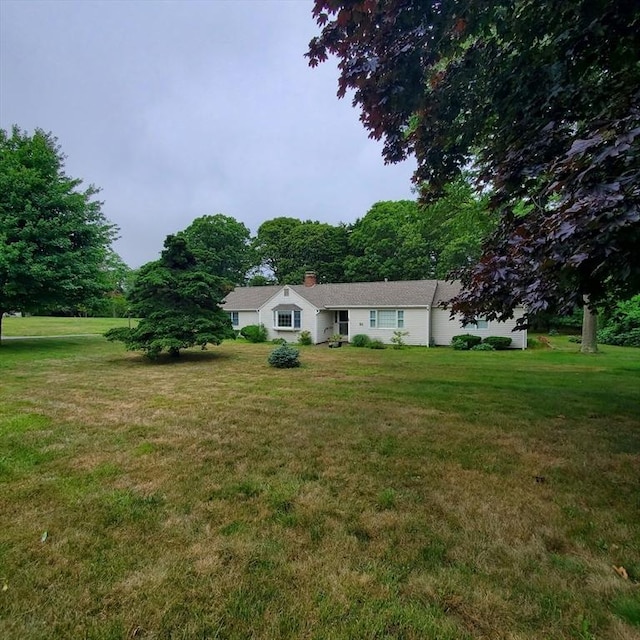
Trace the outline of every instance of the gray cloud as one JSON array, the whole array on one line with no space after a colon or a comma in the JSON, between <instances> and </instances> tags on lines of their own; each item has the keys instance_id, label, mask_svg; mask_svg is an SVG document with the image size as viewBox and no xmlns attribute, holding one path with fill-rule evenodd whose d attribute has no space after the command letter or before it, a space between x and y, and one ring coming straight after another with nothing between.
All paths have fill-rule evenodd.
<instances>
[{"instance_id":1,"label":"gray cloud","mask_svg":"<svg viewBox=\"0 0 640 640\"><path fill-rule=\"evenodd\" d=\"M332 62L310 70L303 56L310 38L318 32L311 15L312 2L305 0L275 1L261 0L158 2L152 1L63 1L3 0L0 4L0 126L6 129L14 123L29 131L38 126L55 134L67 156L66 173L101 187L105 214L122 229L116 249L132 267L156 258L166 235L186 227L195 217L210 213L225 213L245 223L254 233L263 221L281 215L331 222L352 222L378 200L412 198L410 178L414 165L384 166L380 153L381 145L369 139L348 99L336 99L337 71Z\"/></svg>"}]
</instances>

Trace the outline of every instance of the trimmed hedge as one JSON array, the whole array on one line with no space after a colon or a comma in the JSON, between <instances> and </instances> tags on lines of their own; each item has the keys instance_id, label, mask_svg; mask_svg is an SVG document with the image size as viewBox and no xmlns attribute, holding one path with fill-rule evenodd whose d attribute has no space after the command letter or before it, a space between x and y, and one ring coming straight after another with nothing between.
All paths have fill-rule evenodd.
<instances>
[{"instance_id":1,"label":"trimmed hedge","mask_svg":"<svg viewBox=\"0 0 640 640\"><path fill-rule=\"evenodd\" d=\"M482 338L479 336L468 334L461 334L453 337L451 343L454 349L461 350L468 350L482 342Z\"/></svg>"},{"instance_id":2,"label":"trimmed hedge","mask_svg":"<svg viewBox=\"0 0 640 640\"><path fill-rule=\"evenodd\" d=\"M474 346L469 350L476 351L495 351L496 349L492 344L485 342L482 343Z\"/></svg>"},{"instance_id":3,"label":"trimmed hedge","mask_svg":"<svg viewBox=\"0 0 640 640\"><path fill-rule=\"evenodd\" d=\"M505 350L509 348L512 343L512 338L507 337L495 336L489 336L483 339L483 344L491 345L495 350Z\"/></svg>"}]
</instances>

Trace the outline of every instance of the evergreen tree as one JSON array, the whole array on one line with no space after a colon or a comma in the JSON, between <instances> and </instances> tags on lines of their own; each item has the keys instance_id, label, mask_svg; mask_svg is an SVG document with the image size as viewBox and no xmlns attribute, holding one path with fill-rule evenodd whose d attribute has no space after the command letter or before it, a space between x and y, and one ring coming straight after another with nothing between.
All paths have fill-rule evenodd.
<instances>
[{"instance_id":1,"label":"evergreen tree","mask_svg":"<svg viewBox=\"0 0 640 640\"><path fill-rule=\"evenodd\" d=\"M224 338L234 338L234 333L227 315L219 306L229 289L225 280L212 274L199 262L188 248L185 237L171 235L166 238L160 260L148 263L140 268L128 297L132 313L141 319L136 328L114 328L104 335L110 340L122 341L128 350L141 350L148 358L155 358L164 350L173 356L178 356L181 349L199 345L204 349L207 344L219 345Z\"/></svg>"}]
</instances>

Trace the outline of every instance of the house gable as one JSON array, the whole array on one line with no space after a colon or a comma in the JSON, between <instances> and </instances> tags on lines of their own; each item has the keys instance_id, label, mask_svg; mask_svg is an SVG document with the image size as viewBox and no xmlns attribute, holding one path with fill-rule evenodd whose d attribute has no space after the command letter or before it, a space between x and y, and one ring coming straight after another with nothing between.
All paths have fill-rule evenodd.
<instances>
[{"instance_id":1,"label":"house gable","mask_svg":"<svg viewBox=\"0 0 640 640\"><path fill-rule=\"evenodd\" d=\"M317 309L305 298L288 285L278 286L276 291L264 301L257 310L259 321L267 328L269 339L282 338L290 342L295 342L302 331L309 331L313 336L315 332L315 320Z\"/></svg>"}]
</instances>

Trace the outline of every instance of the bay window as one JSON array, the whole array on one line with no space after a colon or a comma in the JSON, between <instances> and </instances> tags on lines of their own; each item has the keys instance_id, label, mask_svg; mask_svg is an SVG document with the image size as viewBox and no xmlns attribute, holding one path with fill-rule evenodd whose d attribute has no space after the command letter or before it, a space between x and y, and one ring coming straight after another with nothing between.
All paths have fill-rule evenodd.
<instances>
[{"instance_id":1,"label":"bay window","mask_svg":"<svg viewBox=\"0 0 640 640\"><path fill-rule=\"evenodd\" d=\"M273 310L274 317L273 315L274 329L295 330L301 328L301 309L294 305L280 305Z\"/></svg>"}]
</instances>

